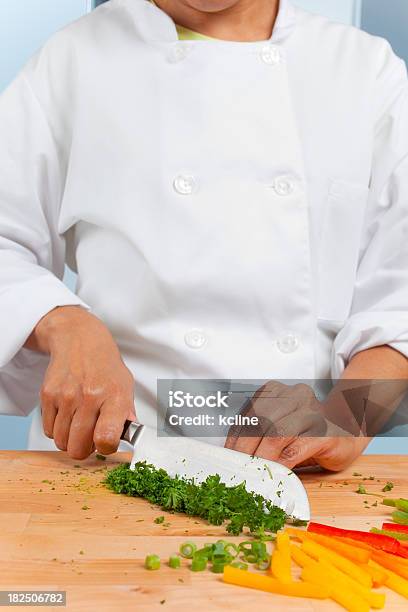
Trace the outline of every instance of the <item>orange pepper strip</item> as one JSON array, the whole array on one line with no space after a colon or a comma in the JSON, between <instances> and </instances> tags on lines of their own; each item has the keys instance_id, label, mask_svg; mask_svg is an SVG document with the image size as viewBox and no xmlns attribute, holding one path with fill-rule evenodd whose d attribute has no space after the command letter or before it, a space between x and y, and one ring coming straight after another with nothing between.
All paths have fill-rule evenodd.
<instances>
[{"instance_id":1,"label":"orange pepper strip","mask_svg":"<svg viewBox=\"0 0 408 612\"><path fill-rule=\"evenodd\" d=\"M245 570L241 570L227 565L224 569L223 580L227 583L256 589L278 594L299 597L326 599L330 596L330 591L326 585L321 586L304 582L293 582L290 584L284 584L277 580L266 575L258 574Z\"/></svg>"},{"instance_id":2,"label":"orange pepper strip","mask_svg":"<svg viewBox=\"0 0 408 612\"><path fill-rule=\"evenodd\" d=\"M301 548L297 546L292 544L290 547L290 553L293 560L297 565L303 568L312 565L316 565L319 563L316 561L302 550Z\"/></svg>"},{"instance_id":3,"label":"orange pepper strip","mask_svg":"<svg viewBox=\"0 0 408 612\"><path fill-rule=\"evenodd\" d=\"M330 597L350 612L369 612L370 608L368 602L356 594L355 591L346 589L343 584L338 585L333 579L330 573L326 571L320 563L315 566L310 565L303 568L302 573L302 579L320 586L331 583L331 592Z\"/></svg>"},{"instance_id":4,"label":"orange pepper strip","mask_svg":"<svg viewBox=\"0 0 408 612\"><path fill-rule=\"evenodd\" d=\"M408 580L406 580L397 574L390 570L386 570L387 576L386 582L386 586L391 589L408 599ZM378 565L375 561L368 562L374 567L380 569L384 569Z\"/></svg>"},{"instance_id":5,"label":"orange pepper strip","mask_svg":"<svg viewBox=\"0 0 408 612\"><path fill-rule=\"evenodd\" d=\"M371 550L364 550L359 547L337 540L332 537L313 533L300 530L301 529L287 528L284 532L303 541L306 539L312 540L340 554L357 563L367 563L371 555Z\"/></svg>"},{"instance_id":6,"label":"orange pepper strip","mask_svg":"<svg viewBox=\"0 0 408 612\"><path fill-rule=\"evenodd\" d=\"M372 587L372 579L369 573L356 564L335 552L328 549L315 542L309 540L305 540L302 545L302 550L311 556L317 559L323 559L330 562L334 566L353 578L363 586L370 588Z\"/></svg>"},{"instance_id":7,"label":"orange pepper strip","mask_svg":"<svg viewBox=\"0 0 408 612\"><path fill-rule=\"evenodd\" d=\"M333 536L334 539L340 542L343 542L353 546L359 548L370 551L378 550L364 542L358 540L354 540L350 538L345 538L337 536Z\"/></svg>"},{"instance_id":8,"label":"orange pepper strip","mask_svg":"<svg viewBox=\"0 0 408 612\"><path fill-rule=\"evenodd\" d=\"M399 558L385 553L377 552L372 554L372 559L380 565L387 569L392 571L404 578L408 580L408 568L404 566L399 563Z\"/></svg>"}]
</instances>

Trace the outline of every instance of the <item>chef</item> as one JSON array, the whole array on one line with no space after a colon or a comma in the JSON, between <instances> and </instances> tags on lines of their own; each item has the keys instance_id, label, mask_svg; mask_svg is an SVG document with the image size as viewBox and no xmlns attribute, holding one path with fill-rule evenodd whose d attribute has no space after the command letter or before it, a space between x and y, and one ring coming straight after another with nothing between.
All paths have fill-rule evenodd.
<instances>
[{"instance_id":1,"label":"chef","mask_svg":"<svg viewBox=\"0 0 408 612\"><path fill-rule=\"evenodd\" d=\"M156 383L159 378L246 379L407 379L408 373L408 85L405 67L385 41L296 8L287 0L112 0L59 32L37 53L0 98L0 411L5 414L28 415L40 400L42 411L35 416L29 444L34 448L49 448L54 444L76 458L86 458L95 448L106 454L115 451L127 417L155 427ZM369 440L355 437L298 438L227 439L228 446L286 462L291 467L312 460L329 469L341 469L361 453ZM75 293L61 281L66 263L79 276Z\"/></svg>"}]
</instances>

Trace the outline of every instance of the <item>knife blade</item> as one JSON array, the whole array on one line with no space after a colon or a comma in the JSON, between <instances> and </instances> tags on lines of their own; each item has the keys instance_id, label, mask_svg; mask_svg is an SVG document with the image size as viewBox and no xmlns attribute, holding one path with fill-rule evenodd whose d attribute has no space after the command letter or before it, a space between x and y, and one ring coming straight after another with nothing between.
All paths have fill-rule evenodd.
<instances>
[{"instance_id":1,"label":"knife blade","mask_svg":"<svg viewBox=\"0 0 408 612\"><path fill-rule=\"evenodd\" d=\"M130 469L134 469L137 462L146 462L164 470L172 477L178 476L190 479L194 478L196 483L201 483L210 475L218 474L222 482L228 486L235 486L245 481L247 490L261 495L293 517L302 520L310 520L310 507L306 491L301 481L295 473L284 465L258 457L253 457L244 453L185 437L159 437L154 429L134 422L126 421L121 439L131 445L134 450Z\"/></svg>"}]
</instances>

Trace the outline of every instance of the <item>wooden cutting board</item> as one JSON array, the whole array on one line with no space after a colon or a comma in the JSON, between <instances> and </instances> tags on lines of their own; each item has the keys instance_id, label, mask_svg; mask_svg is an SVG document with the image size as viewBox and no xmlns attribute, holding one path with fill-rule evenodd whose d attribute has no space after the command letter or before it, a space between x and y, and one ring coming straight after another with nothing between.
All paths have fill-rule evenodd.
<instances>
[{"instance_id":1,"label":"wooden cutting board","mask_svg":"<svg viewBox=\"0 0 408 612\"><path fill-rule=\"evenodd\" d=\"M127 454L118 454L103 462L94 458L80 463L69 459L63 452L0 452L0 590L67 590L67 610L84 611L140 611L192 609L196 612L218 610L262 611L283 610L289 612L342 610L335 603L283 597L223 584L221 577L210 572L192 573L187 566L179 570L171 570L166 563L169 554L177 552L180 544L187 539L193 539L199 545L225 536L225 530L182 515L166 515L167 525L154 524L154 518L166 514L146 501L113 494L101 484L106 469L129 459ZM302 477L309 494L314 520L344 527L367 529L371 526L380 526L390 513L388 508L375 504L376 497L355 494L359 482L363 482L368 491L379 492L387 481L394 481L393 497L408 497L408 456L367 456L361 458L349 469L339 474L308 474ZM387 590L386 610L408 610L407 600ZM162 569L154 573L143 568L144 556L156 552L163 560ZM362 480L374 475L374 480Z\"/></svg>"}]
</instances>

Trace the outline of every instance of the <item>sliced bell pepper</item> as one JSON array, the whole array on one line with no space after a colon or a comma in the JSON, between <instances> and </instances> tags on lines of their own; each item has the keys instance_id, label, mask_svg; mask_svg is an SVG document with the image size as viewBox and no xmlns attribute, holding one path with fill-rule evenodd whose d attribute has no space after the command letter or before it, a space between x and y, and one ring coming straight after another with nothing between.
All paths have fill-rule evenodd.
<instances>
[{"instance_id":1,"label":"sliced bell pepper","mask_svg":"<svg viewBox=\"0 0 408 612\"><path fill-rule=\"evenodd\" d=\"M332 537L292 528L288 528L284 531L291 536L303 541L308 538L344 556L357 563L366 564L371 556L371 550L365 550L357 546L353 545L353 542L347 543Z\"/></svg>"},{"instance_id":2,"label":"sliced bell pepper","mask_svg":"<svg viewBox=\"0 0 408 612\"><path fill-rule=\"evenodd\" d=\"M388 522L384 522L382 525L382 529L384 530L391 531L395 531L399 533L404 533L408 535L408 525L402 525Z\"/></svg>"},{"instance_id":3,"label":"sliced bell pepper","mask_svg":"<svg viewBox=\"0 0 408 612\"><path fill-rule=\"evenodd\" d=\"M385 585L387 577L385 568L375 567L368 562L367 564L359 564L362 568L370 574L372 578L374 587L377 588Z\"/></svg>"},{"instance_id":4,"label":"sliced bell pepper","mask_svg":"<svg viewBox=\"0 0 408 612\"><path fill-rule=\"evenodd\" d=\"M345 537L343 537L333 536L333 539L346 543L365 550L370 551L376 550L375 548L361 541L355 540Z\"/></svg>"},{"instance_id":5,"label":"sliced bell pepper","mask_svg":"<svg viewBox=\"0 0 408 612\"><path fill-rule=\"evenodd\" d=\"M353 530L343 529L322 524L310 522L308 526L308 531L325 535L331 536L346 537L353 540L361 541L373 547L386 552L400 556L408 560L408 551L405 547L401 545L399 541L394 538L385 535Z\"/></svg>"},{"instance_id":6,"label":"sliced bell pepper","mask_svg":"<svg viewBox=\"0 0 408 612\"><path fill-rule=\"evenodd\" d=\"M300 567L303 568L310 565L317 565L318 562L307 554L298 546L291 544L290 549L291 557L296 564Z\"/></svg>"},{"instance_id":7,"label":"sliced bell pepper","mask_svg":"<svg viewBox=\"0 0 408 612\"><path fill-rule=\"evenodd\" d=\"M359 566L348 559L326 548L315 542L309 540L305 540L302 545L302 550L307 554L319 560L324 560L329 562L336 568L340 570L352 578L367 589L372 587L372 580L371 575Z\"/></svg>"},{"instance_id":8,"label":"sliced bell pepper","mask_svg":"<svg viewBox=\"0 0 408 612\"><path fill-rule=\"evenodd\" d=\"M388 570L390 570L396 573L402 577L408 580L408 566L400 563L398 559L394 556L378 551L373 553L372 560L373 560Z\"/></svg>"},{"instance_id":9,"label":"sliced bell pepper","mask_svg":"<svg viewBox=\"0 0 408 612\"><path fill-rule=\"evenodd\" d=\"M292 558L301 568L312 567L316 572L324 571L329 573L331 577L327 583L335 586L346 591L352 590L360 597L362 597L372 608L382 609L385 604L385 595L373 592L369 589L361 585L352 578L348 576L338 569L334 567L331 563L324 560L316 561L297 546L292 544L290 548ZM383 585L387 577L384 571L366 565L361 567L371 575L381 579Z\"/></svg>"},{"instance_id":10,"label":"sliced bell pepper","mask_svg":"<svg viewBox=\"0 0 408 612\"><path fill-rule=\"evenodd\" d=\"M224 570L223 579L226 583L252 588L278 594L299 597L326 599L330 596L330 590L326 584L321 586L304 582L293 582L290 584L284 584L277 580L268 576L234 568L230 566L226 566Z\"/></svg>"},{"instance_id":11,"label":"sliced bell pepper","mask_svg":"<svg viewBox=\"0 0 408 612\"><path fill-rule=\"evenodd\" d=\"M369 588L363 586L353 578L337 568L328 561L323 558L320 562L322 568L329 573L338 586L343 585L346 590L350 590L356 593L358 596L363 598L372 608L379 609L384 608L385 602L385 595L382 593L376 593Z\"/></svg>"},{"instance_id":12,"label":"sliced bell pepper","mask_svg":"<svg viewBox=\"0 0 408 612\"><path fill-rule=\"evenodd\" d=\"M276 546L277 550L281 553L282 557L286 570L286 571L291 580L290 567L291 562L290 547L290 539L288 534L283 532L277 533L276 542Z\"/></svg>"},{"instance_id":13,"label":"sliced bell pepper","mask_svg":"<svg viewBox=\"0 0 408 612\"><path fill-rule=\"evenodd\" d=\"M344 588L343 584L338 585L332 578L329 572L325 571L318 563L316 566L307 566L303 568L301 573L302 579L306 581L322 588L327 584L331 584L331 588L330 597L350 612L369 612L370 606L367 601L360 597L353 591Z\"/></svg>"},{"instance_id":14,"label":"sliced bell pepper","mask_svg":"<svg viewBox=\"0 0 408 612\"><path fill-rule=\"evenodd\" d=\"M387 573L386 586L391 589L408 599L408 581L403 578L392 571L388 570L385 572ZM370 561L371 565L376 568L383 569L382 567L378 565L375 561Z\"/></svg>"},{"instance_id":15,"label":"sliced bell pepper","mask_svg":"<svg viewBox=\"0 0 408 612\"><path fill-rule=\"evenodd\" d=\"M288 560L286 555L279 550L275 549L272 555L271 559L270 570L274 577L282 583L285 584L289 584L293 581L292 579L290 565L290 555Z\"/></svg>"}]
</instances>

